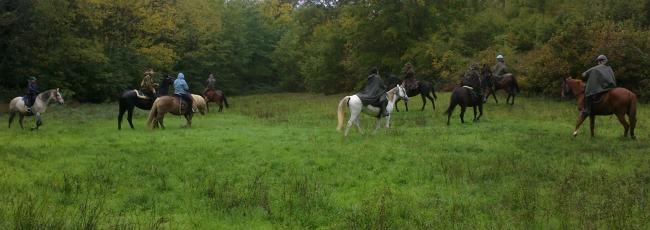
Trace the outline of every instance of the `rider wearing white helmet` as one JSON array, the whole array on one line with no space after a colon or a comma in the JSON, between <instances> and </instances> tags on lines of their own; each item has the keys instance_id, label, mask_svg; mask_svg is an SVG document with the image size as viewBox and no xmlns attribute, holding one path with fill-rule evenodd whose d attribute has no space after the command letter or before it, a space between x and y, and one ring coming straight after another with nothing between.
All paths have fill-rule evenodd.
<instances>
[{"instance_id":1,"label":"rider wearing white helmet","mask_svg":"<svg viewBox=\"0 0 650 230\"><path fill-rule=\"evenodd\" d=\"M497 60L497 62L493 68L494 69L493 76L496 76L494 77L499 78L508 73L507 67L505 63L504 58L500 53L496 58Z\"/></svg>"}]
</instances>

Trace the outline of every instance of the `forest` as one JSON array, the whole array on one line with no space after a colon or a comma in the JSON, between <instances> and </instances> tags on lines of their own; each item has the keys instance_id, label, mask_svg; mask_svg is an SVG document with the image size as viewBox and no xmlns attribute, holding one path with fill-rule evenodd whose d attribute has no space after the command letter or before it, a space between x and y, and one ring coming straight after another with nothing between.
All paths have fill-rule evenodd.
<instances>
[{"instance_id":1,"label":"forest","mask_svg":"<svg viewBox=\"0 0 650 230\"><path fill-rule=\"evenodd\" d=\"M240 95L271 92L308 92L330 94L356 91L364 84L369 67L378 66L382 76L402 76L401 70L406 62L414 63L417 78L434 81L438 90L445 90L458 83L458 79L471 63L495 64L495 55L502 54L511 70L518 78L524 93L558 97L561 80L566 77L579 77L582 72L595 64L594 58L601 53L607 55L620 85L633 91L647 101L650 97L650 0L465 0L188 0L178 1L156 0L0 0L0 99L4 101L23 93L28 76L37 76L41 89L60 87L65 97L81 102L101 103L115 100L122 90L137 88L145 70L153 67L157 78L184 72L192 90L197 92L203 89L203 82L211 72L217 77L218 86L229 94Z\"/></svg>"}]
</instances>

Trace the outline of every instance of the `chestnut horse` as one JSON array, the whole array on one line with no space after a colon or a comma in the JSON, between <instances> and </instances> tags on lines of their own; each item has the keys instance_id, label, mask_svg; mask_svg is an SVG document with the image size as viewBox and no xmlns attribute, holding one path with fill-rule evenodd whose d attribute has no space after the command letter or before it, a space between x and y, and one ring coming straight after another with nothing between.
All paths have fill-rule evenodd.
<instances>
[{"instance_id":1,"label":"chestnut horse","mask_svg":"<svg viewBox=\"0 0 650 230\"><path fill-rule=\"evenodd\" d=\"M206 89L203 94L203 96L206 100L206 107L209 113L209 108L208 106L209 102L216 102L219 107L219 112L222 112L224 104L228 109L229 105L225 96L225 95L222 90L214 89Z\"/></svg>"},{"instance_id":2,"label":"chestnut horse","mask_svg":"<svg viewBox=\"0 0 650 230\"><path fill-rule=\"evenodd\" d=\"M627 137L629 131L631 138L635 140L635 133L634 133L636 122L637 98L635 94L625 88L617 87L601 94L600 103L594 103L592 107L591 115L589 115L591 136L594 137L594 131L595 115L610 115L615 114L624 128L624 137ZM576 97L578 109L580 113L577 120L576 127L573 133L573 137L577 136L579 128L586 118L581 112L584 107L584 100L585 84L583 81L569 78L563 80L562 89L562 97L564 98L566 94L571 93ZM629 125L625 118L625 114L628 114Z\"/></svg>"}]
</instances>

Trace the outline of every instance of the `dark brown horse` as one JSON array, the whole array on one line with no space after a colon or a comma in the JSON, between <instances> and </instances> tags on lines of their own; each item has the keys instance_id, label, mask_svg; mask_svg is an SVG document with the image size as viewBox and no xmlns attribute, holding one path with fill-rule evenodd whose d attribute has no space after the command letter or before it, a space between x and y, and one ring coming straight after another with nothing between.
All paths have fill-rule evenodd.
<instances>
[{"instance_id":1,"label":"dark brown horse","mask_svg":"<svg viewBox=\"0 0 650 230\"><path fill-rule=\"evenodd\" d=\"M191 125L193 114L190 109L185 103L181 104L182 99L178 96L162 96L157 98L154 102L151 108L148 119L148 126L151 128L165 128L163 121L166 113L170 113L178 116L182 115L186 118L187 124L183 127L191 127Z\"/></svg>"},{"instance_id":2,"label":"dark brown horse","mask_svg":"<svg viewBox=\"0 0 650 230\"><path fill-rule=\"evenodd\" d=\"M128 112L127 116L127 120L131 129L135 129L132 122L133 113L135 107L145 110L150 110L153 103L157 96L164 96L168 94L169 88L173 84L174 79L170 77L165 77L161 83L157 91L157 95L139 95L142 93L138 90L128 90L122 93L119 99L118 127L118 130L121 129L124 112Z\"/></svg>"},{"instance_id":3,"label":"dark brown horse","mask_svg":"<svg viewBox=\"0 0 650 230\"><path fill-rule=\"evenodd\" d=\"M594 103L592 107L591 115L589 115L591 136L594 137L594 132L595 116L600 115L610 115L615 114L624 128L624 137L627 137L629 131L631 138L635 140L635 136L634 132L636 124L636 116L637 98L635 94L625 88L617 87L602 94L598 103ZM573 137L577 136L579 128L586 118L587 117L581 113L584 107L584 100L585 84L583 81L569 78L563 80L562 89L562 97L564 98L567 94L571 93L576 97L578 109L580 113L577 120L576 127L573 133ZM628 115L629 125L625 118L626 113Z\"/></svg>"},{"instance_id":4,"label":"dark brown horse","mask_svg":"<svg viewBox=\"0 0 650 230\"><path fill-rule=\"evenodd\" d=\"M434 91L433 85L431 82L425 81L418 81L417 83L418 87L416 88L407 90L407 94L409 97L413 97L419 95L417 94L421 95L421 96L423 103L420 111L424 111L426 105L427 99L426 101L427 98L431 101L434 112L435 110L435 101L437 98L437 96ZM405 108L406 106L406 111L408 111L408 102L404 100ZM397 103L395 109L398 111L397 107ZM400 100L402 99L398 99L398 103Z\"/></svg>"},{"instance_id":5,"label":"dark brown horse","mask_svg":"<svg viewBox=\"0 0 650 230\"><path fill-rule=\"evenodd\" d=\"M219 107L219 112L222 112L224 104L228 109L229 105L225 95L222 90L214 89L206 89L203 94L203 96L206 100L206 106L208 109L208 113L209 111L209 105L208 107L209 102L216 102Z\"/></svg>"},{"instance_id":6,"label":"dark brown horse","mask_svg":"<svg viewBox=\"0 0 650 230\"><path fill-rule=\"evenodd\" d=\"M418 80L417 83L418 88L411 89L407 89L407 93L408 97L413 97L418 95L422 95L421 96L423 103L421 110L422 112L425 108L427 100L427 97L431 101L434 112L435 110L435 100L437 100L437 96L435 93L433 83L428 81ZM388 88L394 88L398 84L402 83L402 81L394 75L389 75L386 82L388 83ZM404 102L407 112L408 110L408 103L407 101ZM396 102L395 107L396 111L399 112ZM398 99L397 102L401 101L401 99Z\"/></svg>"},{"instance_id":7,"label":"dark brown horse","mask_svg":"<svg viewBox=\"0 0 650 230\"><path fill-rule=\"evenodd\" d=\"M514 106L515 95L519 92L519 88L517 80L513 74L504 74L499 80L494 76L490 68L487 64L483 64L482 77L481 81L484 82L484 90L485 96L483 100L485 103L491 94L497 104L498 102L496 95L497 91L502 89L506 91L507 95L506 103Z\"/></svg>"},{"instance_id":8,"label":"dark brown horse","mask_svg":"<svg viewBox=\"0 0 650 230\"><path fill-rule=\"evenodd\" d=\"M461 109L460 118L462 123L464 123L464 115L467 107L472 105L474 112L474 117L473 122L479 121L479 120L483 113L483 102L482 98L478 97L474 97L472 94L472 89L463 85L462 87L456 87L453 91L451 97L449 106L445 113L448 117L447 124L448 126L450 123L450 118L454 109L456 105L460 105ZM476 110L478 106L479 112L478 117Z\"/></svg>"}]
</instances>

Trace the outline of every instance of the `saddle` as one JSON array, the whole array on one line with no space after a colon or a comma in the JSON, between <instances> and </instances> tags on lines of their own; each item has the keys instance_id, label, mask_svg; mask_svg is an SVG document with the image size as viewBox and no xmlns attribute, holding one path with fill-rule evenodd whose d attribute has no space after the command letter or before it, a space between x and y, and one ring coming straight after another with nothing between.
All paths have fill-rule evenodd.
<instances>
[{"instance_id":1,"label":"saddle","mask_svg":"<svg viewBox=\"0 0 650 230\"><path fill-rule=\"evenodd\" d=\"M592 105L594 105L599 104L603 102L604 95L610 91L608 90L594 95L592 97Z\"/></svg>"},{"instance_id":2,"label":"saddle","mask_svg":"<svg viewBox=\"0 0 650 230\"><path fill-rule=\"evenodd\" d=\"M471 97L472 97L472 100L476 102L481 100L481 95L480 95L475 91L473 87L467 86L466 85L461 87L468 89Z\"/></svg>"},{"instance_id":3,"label":"saddle","mask_svg":"<svg viewBox=\"0 0 650 230\"><path fill-rule=\"evenodd\" d=\"M180 114L184 114L185 112L193 110L191 109L193 108L189 108L189 105L182 96L176 94L172 95L179 101L179 112Z\"/></svg>"}]
</instances>

